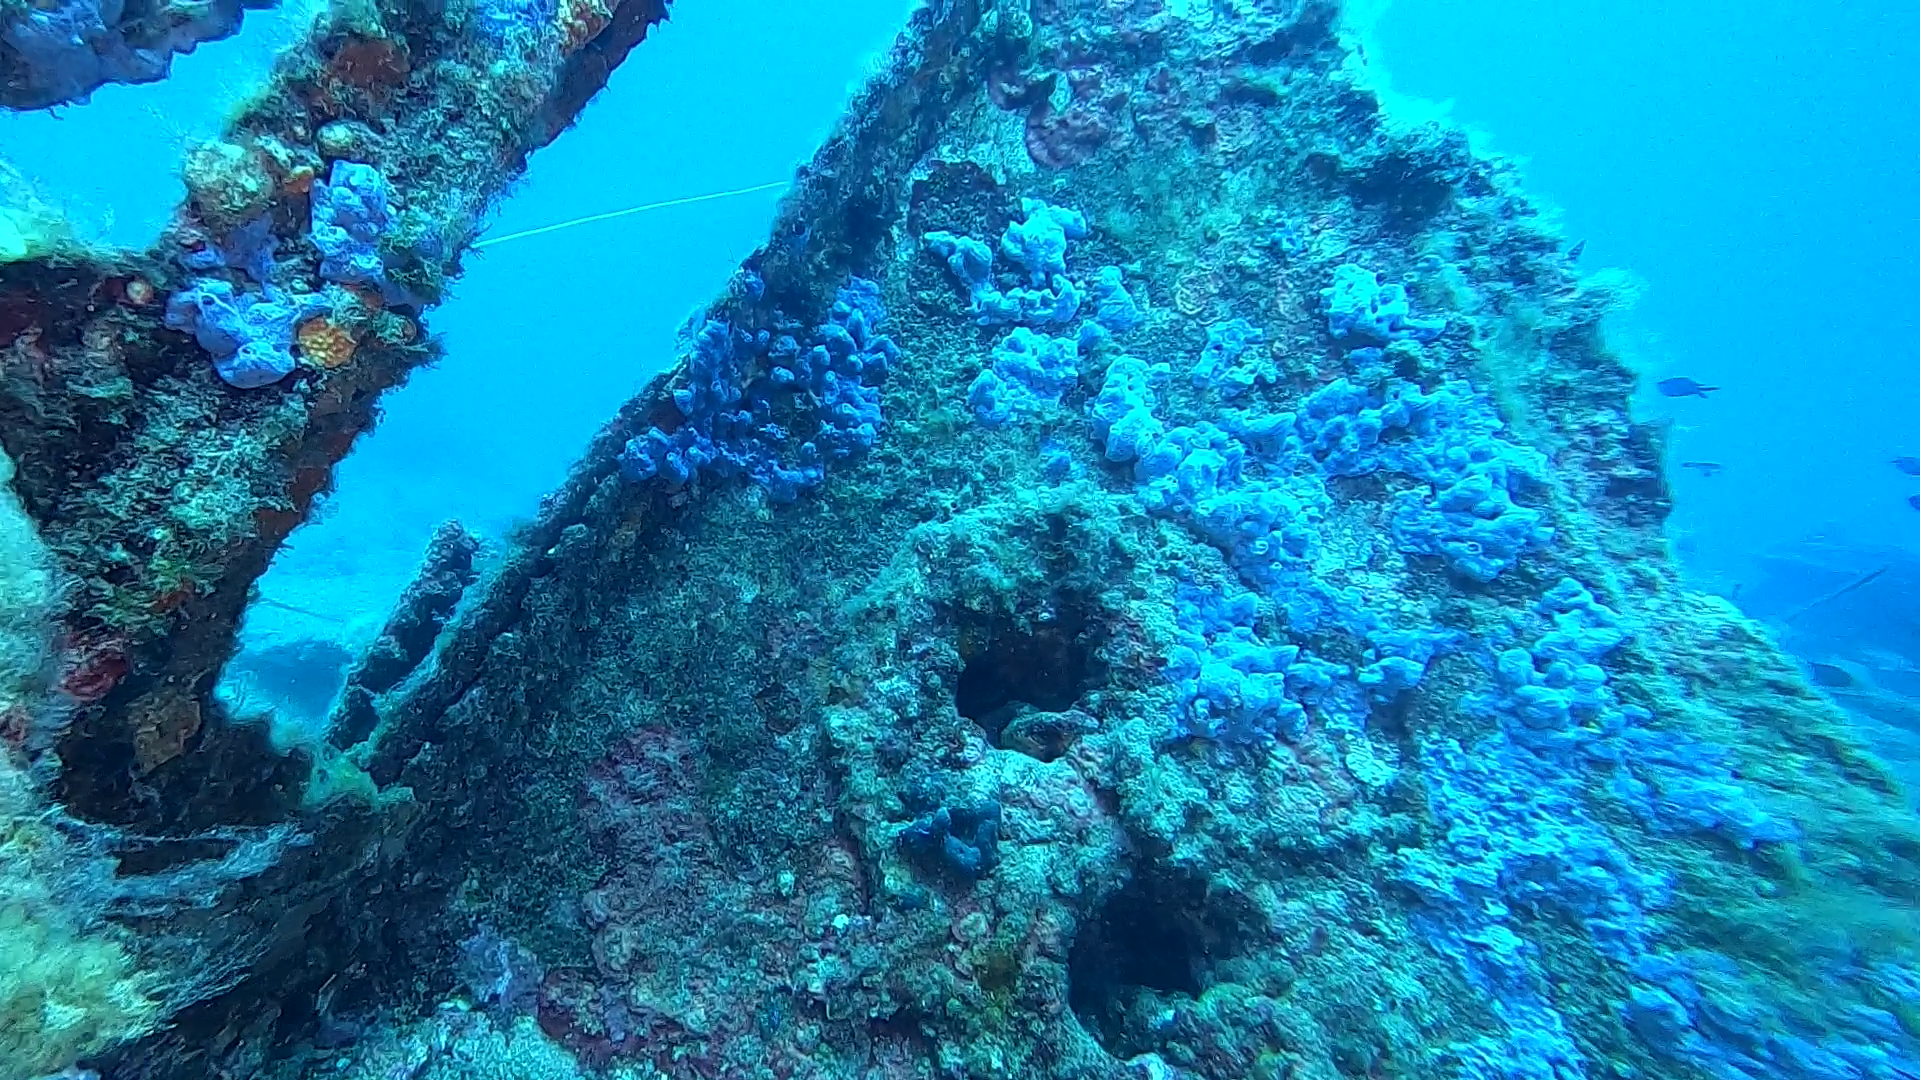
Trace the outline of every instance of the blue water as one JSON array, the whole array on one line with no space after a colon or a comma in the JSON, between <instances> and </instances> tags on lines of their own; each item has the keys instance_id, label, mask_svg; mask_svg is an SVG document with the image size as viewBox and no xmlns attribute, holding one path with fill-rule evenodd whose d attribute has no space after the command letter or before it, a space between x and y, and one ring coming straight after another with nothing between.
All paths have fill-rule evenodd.
<instances>
[{"instance_id":1,"label":"blue water","mask_svg":"<svg viewBox=\"0 0 1920 1080\"><path fill-rule=\"evenodd\" d=\"M1825 5L1710 0L1677 6L1581 0L1549 5L1503 0L1458 4L1402 0L1380 24L1378 54L1398 88L1418 97L1452 100L1458 119L1492 135L1490 145L1524 158L1530 192L1563 208L1569 237L1587 239L1586 264L1627 267L1646 283L1644 298L1622 324L1624 340L1656 379L1681 374L1724 388L1705 400L1644 397L1642 415L1673 418L1673 461L1711 460L1726 467L1712 478L1676 469L1676 535L1688 541L1689 566L1718 585L1737 584L1758 552L1835 526L1862 545L1920 543L1920 515L1904 502L1920 485L1888 465L1920 442L1920 268L1919 176L1920 8L1889 2Z\"/></svg>"}]
</instances>

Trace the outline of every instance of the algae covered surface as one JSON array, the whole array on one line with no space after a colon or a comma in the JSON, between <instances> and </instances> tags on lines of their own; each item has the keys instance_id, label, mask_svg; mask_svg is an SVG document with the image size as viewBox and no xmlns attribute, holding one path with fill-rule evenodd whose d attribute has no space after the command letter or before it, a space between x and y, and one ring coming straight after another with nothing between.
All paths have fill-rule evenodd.
<instances>
[{"instance_id":1,"label":"algae covered surface","mask_svg":"<svg viewBox=\"0 0 1920 1080\"><path fill-rule=\"evenodd\" d=\"M549 1034L593 1063L676 1075L1893 1076L1910 1067L1912 822L1890 782L1751 624L1679 584L1656 531L1668 507L1655 433L1628 415L1629 375L1600 332L1618 286L1577 270L1503 165L1436 123L1401 123L1383 108L1330 7L1163 10L1156 5L1050 4L924 14L783 211L805 242L768 246L687 333L684 370L610 429L578 476L598 487L556 530L522 612L451 715L479 741L375 778L432 791L477 751L514 778L478 818L497 830L467 886L475 920L541 963L532 1006Z\"/></svg>"},{"instance_id":2,"label":"algae covered surface","mask_svg":"<svg viewBox=\"0 0 1920 1080\"><path fill-rule=\"evenodd\" d=\"M1622 287L1581 267L1502 162L1444 123L1398 117L1367 71L1356 21L1330 2L959 1L924 6L786 198L770 240L684 330L678 362L610 422L501 560L481 571L472 537L449 525L335 706L329 741L290 759L228 735L203 679L184 692L159 673L209 667L148 614L115 630L157 644L82 709L80 732L131 732L162 684L194 702L195 729L132 758L145 772L129 809L94 743L53 787L94 817L224 839L205 929L246 941L252 966L154 1036L88 1062L107 1076L646 1077L1872 1078L1920 1076L1919 827L1894 781L1762 631L1728 604L1687 590L1665 550L1661 436L1627 408L1635 381L1602 332ZM389 166L345 169L347 140L311 176L305 275L243 255L164 278L172 337L140 338L201 362L175 392L256 436L269 465L319 453L316 401L358 418L413 354L354 321L365 373L254 318L208 334L235 295L414 323L456 267L460 229L439 249L404 223L458 167L402 139ZM98 507L48 542L72 574L139 513ZM227 178L197 205L216 234L285 208ZM555 137L581 65L562 58L517 153ZM564 51L624 16L562 11ZM238 518L170 509L182 536L216 535ZM271 547L305 504L264 525L225 543ZM42 458L26 510L63 497ZM81 593L96 612L145 578ZM192 568L264 563L196 553ZM290 98L253 114L285 126Z\"/></svg>"}]
</instances>

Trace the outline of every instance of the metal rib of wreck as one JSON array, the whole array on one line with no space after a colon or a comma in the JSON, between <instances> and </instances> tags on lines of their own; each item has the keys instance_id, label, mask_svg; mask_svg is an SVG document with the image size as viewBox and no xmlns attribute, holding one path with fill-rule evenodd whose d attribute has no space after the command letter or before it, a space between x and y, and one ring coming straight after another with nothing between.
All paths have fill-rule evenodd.
<instances>
[{"instance_id":1,"label":"metal rib of wreck","mask_svg":"<svg viewBox=\"0 0 1920 1080\"><path fill-rule=\"evenodd\" d=\"M438 352L422 324L490 203L523 168L528 154L556 138L666 10L663 0L346 4L323 13L217 138L184 162L189 199L155 249L134 254L87 247L42 203L12 201L0 216L0 467L12 490L0 506L49 550L61 622L48 665L19 688L0 684L0 846L5 846L9 903L5 947L35 952L10 921L19 916L76 970L43 975L84 985L40 988L35 971L10 986L0 1070L102 1048L121 1032L164 1029L117 1065L123 1075L203 1075L210 1046L243 1056L273 1045L278 1029L312 1025L316 995L378 949L378 925L339 923L325 936L302 929L364 888L383 892L381 834L404 818L405 808L305 808L311 760L275 753L256 726L231 723L210 695L255 579L332 481L332 469L376 418L377 398ZM181 47L230 33L242 6L72 3L0 12L0 105L25 109L82 97L102 81L142 81L166 74L154 33ZM75 1003L59 1038L14 1029L20 1003L46 991ZM35 551L12 547L0 570L38 569ZM121 1003L115 1017L85 1015L89 995ZM44 30L61 49L35 48Z\"/></svg>"}]
</instances>

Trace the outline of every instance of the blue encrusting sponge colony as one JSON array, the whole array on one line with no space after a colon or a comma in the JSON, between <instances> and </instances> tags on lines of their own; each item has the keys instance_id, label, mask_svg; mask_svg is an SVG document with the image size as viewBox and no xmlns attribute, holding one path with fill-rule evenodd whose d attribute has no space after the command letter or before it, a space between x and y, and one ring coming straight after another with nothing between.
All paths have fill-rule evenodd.
<instances>
[{"instance_id":1,"label":"blue encrusting sponge colony","mask_svg":"<svg viewBox=\"0 0 1920 1080\"><path fill-rule=\"evenodd\" d=\"M1000 288L986 243L940 230L923 239L946 263L980 325L1022 322L992 347L965 400L979 423L994 428L1025 417L1069 423L1060 405L1089 366L1105 365L1083 400L1088 433L1146 513L1172 521L1221 554L1232 580L1197 576L1176 586L1171 641L1161 672L1174 692L1162 753L1197 740L1223 764L1258 762L1277 743L1310 744L1314 730L1362 744L1444 658L1452 671L1481 673L1458 703L1488 734L1424 738L1418 761L1440 842L1399 852L1388 880L1415 902L1413 925L1488 1001L1511 1032L1454 1045L1455 1073L1472 1078L1586 1076L1597 1064L1558 1006L1544 946L1527 929L1544 917L1573 932L1622 971L1613 1015L1664 1060L1698 1066L1716 1078L1890 1076L1914 1057L1881 1041L1898 1022L1868 1009L1819 1035L1764 1001L1763 977L1721 953L1667 937L1675 883L1669 869L1645 861L1605 822L1614 814L1653 834L1697 837L1744 852L1797 841L1800 829L1748 789L1727 751L1614 691L1608 665L1637 628L1573 577L1560 577L1537 601L1473 632L1435 626L1321 572L1327 534L1352 535L1347 518L1474 592L1555 547L1549 463L1539 451L1509 437L1494 405L1464 378L1408 378L1405 367L1432 368L1399 343L1429 344L1447 332L1447 317L1416 313L1407 290L1354 262L1336 264L1320 296L1326 335L1345 350L1346 373L1279 405L1284 378L1260 327L1240 315L1208 323L1196 356L1169 355L1158 335L1132 356L1124 334L1141 320L1117 266L1099 268L1101 311L1127 309L1125 319L1084 318L1064 242L1089 235L1084 214L1028 198L999 246L1049 298ZM1920 969L1880 967L1868 978L1915 986ZM1357 481L1386 485L1386 497L1352 498Z\"/></svg>"},{"instance_id":2,"label":"blue encrusting sponge colony","mask_svg":"<svg viewBox=\"0 0 1920 1080\"><path fill-rule=\"evenodd\" d=\"M886 317L874 282L854 278L839 294L827 321L809 335L776 316L772 328L747 330L702 317L687 365L687 386L672 393L681 421L670 433L656 426L629 441L621 455L622 474L635 481L661 477L677 487L708 471L720 479L743 474L762 486L775 501L792 501L802 490L820 485L830 464L855 457L874 444L883 421L879 385L900 356L893 342L874 328ZM790 461L781 461L783 447L792 439L798 446Z\"/></svg>"},{"instance_id":3,"label":"blue encrusting sponge colony","mask_svg":"<svg viewBox=\"0 0 1920 1080\"><path fill-rule=\"evenodd\" d=\"M234 227L228 236L186 256L183 261L202 276L170 297L166 311L167 326L191 333L212 358L220 379L239 389L255 389L275 384L293 373L300 366L294 347L297 324L331 312L350 301L340 286L367 288L379 304L418 306L422 301L388 276L386 246L396 227L387 179L372 165L336 160L328 179L312 182L310 243L320 256L318 270L324 286L317 291L293 291L277 285L276 240L264 215Z\"/></svg>"}]
</instances>

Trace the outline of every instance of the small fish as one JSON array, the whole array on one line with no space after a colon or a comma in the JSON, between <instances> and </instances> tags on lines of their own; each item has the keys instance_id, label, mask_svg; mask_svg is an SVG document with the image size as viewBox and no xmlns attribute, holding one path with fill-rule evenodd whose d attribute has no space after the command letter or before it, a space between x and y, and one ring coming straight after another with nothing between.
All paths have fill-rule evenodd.
<instances>
[{"instance_id":1,"label":"small fish","mask_svg":"<svg viewBox=\"0 0 1920 1080\"><path fill-rule=\"evenodd\" d=\"M1903 473L1912 476L1920 476L1920 457L1912 456L1902 456L1891 460L1891 464Z\"/></svg>"},{"instance_id":2,"label":"small fish","mask_svg":"<svg viewBox=\"0 0 1920 1080\"><path fill-rule=\"evenodd\" d=\"M1908 497L1907 504L1916 511L1920 511L1920 494L1916 494Z\"/></svg>"},{"instance_id":3,"label":"small fish","mask_svg":"<svg viewBox=\"0 0 1920 1080\"><path fill-rule=\"evenodd\" d=\"M1710 478L1725 469L1721 463L1709 461L1686 461L1681 463L1680 467L1684 469L1695 469L1703 478Z\"/></svg>"},{"instance_id":4,"label":"small fish","mask_svg":"<svg viewBox=\"0 0 1920 1080\"><path fill-rule=\"evenodd\" d=\"M1583 253L1587 243L1586 239L1582 239L1574 244L1566 253L1566 258L1569 263L1574 263L1578 261Z\"/></svg>"},{"instance_id":5,"label":"small fish","mask_svg":"<svg viewBox=\"0 0 1920 1080\"><path fill-rule=\"evenodd\" d=\"M1709 392L1721 389L1716 386L1708 386L1686 377L1676 377L1663 380L1657 384L1657 388L1662 395L1675 398L1693 396L1705 397Z\"/></svg>"}]
</instances>

